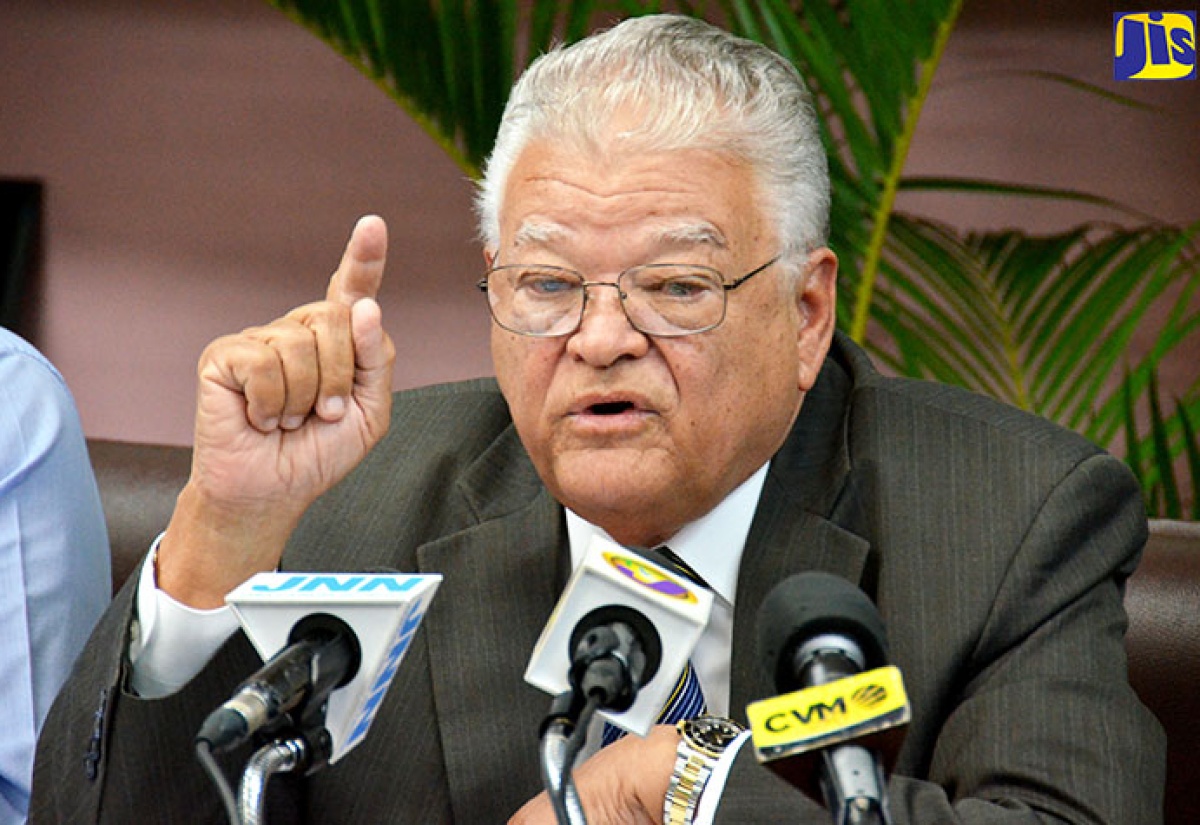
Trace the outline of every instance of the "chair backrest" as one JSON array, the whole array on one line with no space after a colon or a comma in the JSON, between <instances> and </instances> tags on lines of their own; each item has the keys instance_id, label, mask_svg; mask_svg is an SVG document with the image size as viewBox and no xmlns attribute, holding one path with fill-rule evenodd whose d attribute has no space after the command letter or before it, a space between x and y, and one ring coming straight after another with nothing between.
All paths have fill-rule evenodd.
<instances>
[{"instance_id":1,"label":"chair backrest","mask_svg":"<svg viewBox=\"0 0 1200 825\"><path fill-rule=\"evenodd\" d=\"M1200 822L1200 523L1152 520L1151 534L1140 566L1128 583L1125 601L1131 624L1126 639L1131 683L1162 724L1168 736L1168 772L1165 825L1193 825Z\"/></svg>"},{"instance_id":2,"label":"chair backrest","mask_svg":"<svg viewBox=\"0 0 1200 825\"><path fill-rule=\"evenodd\" d=\"M140 444L125 442L89 439L88 450L99 488L109 534L114 595L138 565L157 536L165 527L175 506L176 497L186 482L190 471L191 449L187 447Z\"/></svg>"}]
</instances>

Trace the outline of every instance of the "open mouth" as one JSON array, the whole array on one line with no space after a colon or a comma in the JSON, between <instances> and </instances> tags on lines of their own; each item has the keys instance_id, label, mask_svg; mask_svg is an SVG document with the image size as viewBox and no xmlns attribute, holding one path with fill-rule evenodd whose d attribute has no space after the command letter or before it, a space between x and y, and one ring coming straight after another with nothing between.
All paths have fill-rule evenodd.
<instances>
[{"instance_id":1,"label":"open mouth","mask_svg":"<svg viewBox=\"0 0 1200 825\"><path fill-rule=\"evenodd\" d=\"M586 411L590 414L604 416L618 415L622 413L630 411L634 409L633 403L628 401L614 401L594 404L589 406Z\"/></svg>"}]
</instances>

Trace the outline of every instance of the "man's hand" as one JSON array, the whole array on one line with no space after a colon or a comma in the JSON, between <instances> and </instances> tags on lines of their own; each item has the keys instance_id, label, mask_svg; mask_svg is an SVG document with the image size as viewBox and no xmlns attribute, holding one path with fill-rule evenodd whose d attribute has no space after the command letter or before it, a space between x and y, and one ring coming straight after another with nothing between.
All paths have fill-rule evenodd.
<instances>
[{"instance_id":1,"label":"man's hand","mask_svg":"<svg viewBox=\"0 0 1200 825\"><path fill-rule=\"evenodd\" d=\"M394 346L382 327L380 309L375 299L382 280L387 244L386 226L380 218L368 215L357 223L323 301L299 307L272 323L218 339L208 346L200 360L192 471L158 551L158 586L177 600L198 608L221 606L226 593L256 572L275 569L290 534L307 506L347 474L386 433L390 415Z\"/></svg>"},{"instance_id":2,"label":"man's hand","mask_svg":"<svg viewBox=\"0 0 1200 825\"><path fill-rule=\"evenodd\" d=\"M658 725L643 739L631 734L602 749L577 768L572 775L588 822L592 825L661 825L664 802L674 764L679 735L674 726ZM509 825L555 825L556 819L548 795L543 792L524 806L509 820Z\"/></svg>"}]
</instances>

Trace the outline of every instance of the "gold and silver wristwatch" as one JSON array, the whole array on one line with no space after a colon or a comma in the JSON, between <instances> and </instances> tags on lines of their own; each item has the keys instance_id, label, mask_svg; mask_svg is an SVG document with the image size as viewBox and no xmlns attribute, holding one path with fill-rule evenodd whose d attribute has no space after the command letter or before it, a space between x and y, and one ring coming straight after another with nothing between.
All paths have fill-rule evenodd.
<instances>
[{"instance_id":1,"label":"gold and silver wristwatch","mask_svg":"<svg viewBox=\"0 0 1200 825\"><path fill-rule=\"evenodd\" d=\"M688 825L692 822L702 793L714 766L724 751L744 730L740 724L730 719L706 715L677 723L681 738L677 747L675 764L664 802L664 825Z\"/></svg>"}]
</instances>

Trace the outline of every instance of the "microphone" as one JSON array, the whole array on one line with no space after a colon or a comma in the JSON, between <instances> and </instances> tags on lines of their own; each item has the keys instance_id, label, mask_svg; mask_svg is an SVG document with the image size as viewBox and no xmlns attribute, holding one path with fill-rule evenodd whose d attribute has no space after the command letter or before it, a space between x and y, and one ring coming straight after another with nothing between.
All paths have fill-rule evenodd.
<instances>
[{"instance_id":1,"label":"microphone","mask_svg":"<svg viewBox=\"0 0 1200 825\"><path fill-rule=\"evenodd\" d=\"M645 615L638 610L624 605L606 605L590 611L574 625L569 645L570 661L568 676L571 688L554 696L549 713L539 727L539 762L542 779L559 823L566 825L586 825L587 820L572 778L572 768L586 741L588 728L596 710L625 711L633 704L643 684L653 679L660 665L662 653L661 637Z\"/></svg>"},{"instance_id":2,"label":"microphone","mask_svg":"<svg viewBox=\"0 0 1200 825\"><path fill-rule=\"evenodd\" d=\"M656 721L707 624L712 605L713 594L653 562L602 537L596 535L572 575L535 646L524 676L526 682L556 698L569 690L584 698L592 690L603 698L597 712L609 722L644 737Z\"/></svg>"},{"instance_id":3,"label":"microphone","mask_svg":"<svg viewBox=\"0 0 1200 825\"><path fill-rule=\"evenodd\" d=\"M624 605L606 605L593 610L577 622L572 632L569 648L571 655L569 680L575 695L583 699L595 697L598 708L619 712L629 710L642 686L656 675L662 658L662 644L660 635L648 618L639 611Z\"/></svg>"},{"instance_id":4,"label":"microphone","mask_svg":"<svg viewBox=\"0 0 1200 825\"><path fill-rule=\"evenodd\" d=\"M332 691L347 684L359 672L361 653L357 637L345 622L330 614L309 614L296 623L289 634L288 645L276 654L261 668L238 687L233 696L208 716L195 739L208 742L212 753L217 754L241 745L260 729L269 728L279 722L291 721L291 711L298 720L321 710Z\"/></svg>"},{"instance_id":5,"label":"microphone","mask_svg":"<svg viewBox=\"0 0 1200 825\"><path fill-rule=\"evenodd\" d=\"M750 704L747 708L757 759L812 797L822 796L837 825L874 822L890 823L881 751L894 754L898 742L890 741L909 720L911 713L898 668L887 666L886 630L875 606L863 592L845 579L821 572L806 572L789 578L775 586L761 605L758 616L758 642L760 657L782 695Z\"/></svg>"},{"instance_id":6,"label":"microphone","mask_svg":"<svg viewBox=\"0 0 1200 825\"><path fill-rule=\"evenodd\" d=\"M328 763L335 762L362 741L440 584L441 575L289 573L258 573L226 596L244 630L266 664L238 687L233 696L210 714L195 738L217 753L234 748L259 732L269 733L284 726L309 725L324 713L324 728L328 735Z\"/></svg>"}]
</instances>

